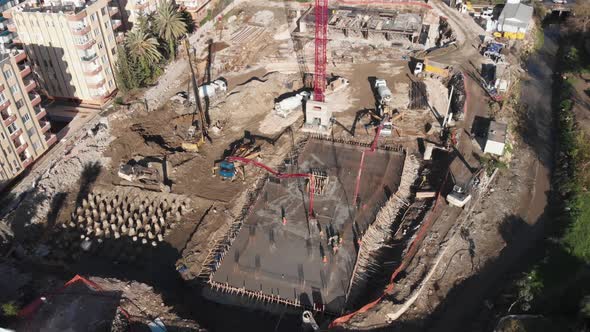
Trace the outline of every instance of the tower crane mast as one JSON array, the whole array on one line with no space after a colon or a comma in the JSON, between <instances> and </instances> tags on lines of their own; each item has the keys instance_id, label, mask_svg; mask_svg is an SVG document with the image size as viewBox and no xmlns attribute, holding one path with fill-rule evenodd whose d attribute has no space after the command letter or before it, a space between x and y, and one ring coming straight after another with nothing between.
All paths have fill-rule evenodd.
<instances>
[{"instance_id":1,"label":"tower crane mast","mask_svg":"<svg viewBox=\"0 0 590 332\"><path fill-rule=\"evenodd\" d=\"M328 14L328 4L329 0L315 0L315 61L314 84L314 101L325 102L326 74L327 52Z\"/></svg>"}]
</instances>

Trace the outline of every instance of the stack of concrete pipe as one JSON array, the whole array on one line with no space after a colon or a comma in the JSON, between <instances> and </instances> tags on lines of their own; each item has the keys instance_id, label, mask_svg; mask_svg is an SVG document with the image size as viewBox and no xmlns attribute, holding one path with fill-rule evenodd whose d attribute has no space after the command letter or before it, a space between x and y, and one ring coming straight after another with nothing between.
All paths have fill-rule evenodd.
<instances>
[{"instance_id":1,"label":"stack of concrete pipe","mask_svg":"<svg viewBox=\"0 0 590 332\"><path fill-rule=\"evenodd\" d=\"M179 222L190 209L189 200L184 201L174 198L166 198L162 199L146 196L136 196L132 198L126 196L103 193L90 193L81 203L72 214L71 221L65 226L71 228L78 228L80 232L81 245L84 250L88 250L94 238L100 243L109 238L118 239L126 236L135 242L156 247L164 238L176 222Z\"/></svg>"}]
</instances>

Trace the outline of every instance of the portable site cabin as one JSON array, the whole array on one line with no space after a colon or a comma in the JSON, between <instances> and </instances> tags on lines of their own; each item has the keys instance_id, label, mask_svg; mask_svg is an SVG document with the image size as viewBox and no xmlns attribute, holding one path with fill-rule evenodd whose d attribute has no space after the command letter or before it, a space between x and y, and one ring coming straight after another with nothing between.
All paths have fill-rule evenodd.
<instances>
[{"instance_id":1,"label":"portable site cabin","mask_svg":"<svg viewBox=\"0 0 590 332\"><path fill-rule=\"evenodd\" d=\"M501 123L495 121L491 121L488 131L487 137L484 149L484 152L496 155L503 155L504 151L507 131L507 124Z\"/></svg>"},{"instance_id":2,"label":"portable site cabin","mask_svg":"<svg viewBox=\"0 0 590 332\"><path fill-rule=\"evenodd\" d=\"M519 0L507 0L504 8L499 16L496 29L503 37L511 39L524 39L525 35L529 28L532 21L533 11L533 7L522 4Z\"/></svg>"}]
</instances>

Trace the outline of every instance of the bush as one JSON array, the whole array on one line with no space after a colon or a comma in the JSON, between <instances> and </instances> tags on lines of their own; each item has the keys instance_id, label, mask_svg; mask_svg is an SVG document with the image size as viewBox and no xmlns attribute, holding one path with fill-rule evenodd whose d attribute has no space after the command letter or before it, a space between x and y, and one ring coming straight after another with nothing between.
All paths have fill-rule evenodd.
<instances>
[{"instance_id":1,"label":"bush","mask_svg":"<svg viewBox=\"0 0 590 332\"><path fill-rule=\"evenodd\" d=\"M18 315L19 309L17 305L13 302L9 302L1 305L1 308L4 316L9 317L14 317Z\"/></svg>"}]
</instances>

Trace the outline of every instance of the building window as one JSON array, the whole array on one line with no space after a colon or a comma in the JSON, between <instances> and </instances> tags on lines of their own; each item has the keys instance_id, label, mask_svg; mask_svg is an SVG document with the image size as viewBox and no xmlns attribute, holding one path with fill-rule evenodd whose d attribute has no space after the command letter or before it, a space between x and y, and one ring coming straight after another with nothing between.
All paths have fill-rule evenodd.
<instances>
[{"instance_id":1,"label":"building window","mask_svg":"<svg viewBox=\"0 0 590 332\"><path fill-rule=\"evenodd\" d=\"M34 142L32 143L33 147L33 148L35 151L39 150L40 146L38 142Z\"/></svg>"},{"instance_id":2,"label":"building window","mask_svg":"<svg viewBox=\"0 0 590 332\"><path fill-rule=\"evenodd\" d=\"M6 139L6 137L4 133L0 133L2 138L2 139Z\"/></svg>"},{"instance_id":3,"label":"building window","mask_svg":"<svg viewBox=\"0 0 590 332\"><path fill-rule=\"evenodd\" d=\"M104 24L105 28L108 30L109 29L109 25L110 21L107 20Z\"/></svg>"},{"instance_id":4,"label":"building window","mask_svg":"<svg viewBox=\"0 0 590 332\"><path fill-rule=\"evenodd\" d=\"M27 113L25 113L22 117L22 121L25 123L27 123L31 119L29 114Z\"/></svg>"},{"instance_id":5,"label":"building window","mask_svg":"<svg viewBox=\"0 0 590 332\"><path fill-rule=\"evenodd\" d=\"M4 103L6 100L6 98L3 93L0 93L0 103Z\"/></svg>"},{"instance_id":6,"label":"building window","mask_svg":"<svg viewBox=\"0 0 590 332\"><path fill-rule=\"evenodd\" d=\"M31 129L30 127L27 131L28 138L29 137L33 137L35 133L35 129L33 126Z\"/></svg>"},{"instance_id":7,"label":"building window","mask_svg":"<svg viewBox=\"0 0 590 332\"><path fill-rule=\"evenodd\" d=\"M109 87L109 88L113 88L113 81L111 80L110 79L108 83Z\"/></svg>"},{"instance_id":8,"label":"building window","mask_svg":"<svg viewBox=\"0 0 590 332\"><path fill-rule=\"evenodd\" d=\"M18 129L15 123L10 124L8 127L7 127L10 134L11 134L18 130Z\"/></svg>"},{"instance_id":9,"label":"building window","mask_svg":"<svg viewBox=\"0 0 590 332\"><path fill-rule=\"evenodd\" d=\"M91 18L91 20L93 23L96 19L96 13L93 13L90 18Z\"/></svg>"},{"instance_id":10,"label":"building window","mask_svg":"<svg viewBox=\"0 0 590 332\"><path fill-rule=\"evenodd\" d=\"M110 67L109 66L106 70L106 73L109 75L111 75L112 71Z\"/></svg>"},{"instance_id":11,"label":"building window","mask_svg":"<svg viewBox=\"0 0 590 332\"><path fill-rule=\"evenodd\" d=\"M24 105L24 103L22 99L18 99L20 100L16 101L16 108L19 109L23 107Z\"/></svg>"},{"instance_id":12,"label":"building window","mask_svg":"<svg viewBox=\"0 0 590 332\"><path fill-rule=\"evenodd\" d=\"M104 8L101 8L101 13L104 17L106 14L106 7L102 7Z\"/></svg>"},{"instance_id":13,"label":"building window","mask_svg":"<svg viewBox=\"0 0 590 332\"><path fill-rule=\"evenodd\" d=\"M112 42L113 40L114 39L112 34L109 34L108 38L109 42Z\"/></svg>"},{"instance_id":14,"label":"building window","mask_svg":"<svg viewBox=\"0 0 590 332\"><path fill-rule=\"evenodd\" d=\"M98 37L100 34L100 29L98 28L97 27L94 31L95 37Z\"/></svg>"},{"instance_id":15,"label":"building window","mask_svg":"<svg viewBox=\"0 0 590 332\"><path fill-rule=\"evenodd\" d=\"M102 63L105 65L107 64L107 59L106 55L103 55L101 58Z\"/></svg>"},{"instance_id":16,"label":"building window","mask_svg":"<svg viewBox=\"0 0 590 332\"><path fill-rule=\"evenodd\" d=\"M104 43L100 42L99 41L98 46L99 49L103 49L103 44Z\"/></svg>"},{"instance_id":17,"label":"building window","mask_svg":"<svg viewBox=\"0 0 590 332\"><path fill-rule=\"evenodd\" d=\"M112 55L114 56L116 53L116 47L113 47L111 50Z\"/></svg>"},{"instance_id":18,"label":"building window","mask_svg":"<svg viewBox=\"0 0 590 332\"><path fill-rule=\"evenodd\" d=\"M13 95L14 95L14 94L19 92L19 88L18 85L15 84L15 85L10 86L10 90Z\"/></svg>"},{"instance_id":19,"label":"building window","mask_svg":"<svg viewBox=\"0 0 590 332\"><path fill-rule=\"evenodd\" d=\"M8 79L12 77L13 76L13 72L12 69L9 69L5 71L4 72L5 79Z\"/></svg>"}]
</instances>

